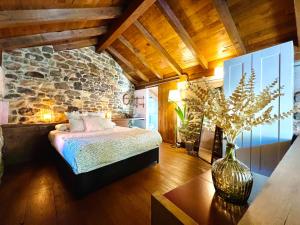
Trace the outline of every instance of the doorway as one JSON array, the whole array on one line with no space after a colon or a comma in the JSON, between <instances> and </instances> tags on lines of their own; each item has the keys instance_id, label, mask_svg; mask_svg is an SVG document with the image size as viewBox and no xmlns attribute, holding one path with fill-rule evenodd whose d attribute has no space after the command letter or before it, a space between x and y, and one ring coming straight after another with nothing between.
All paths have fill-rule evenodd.
<instances>
[{"instance_id":1,"label":"doorway","mask_svg":"<svg viewBox=\"0 0 300 225\"><path fill-rule=\"evenodd\" d=\"M158 87L147 88L148 95L146 95L147 97L147 102L146 100L147 106L146 125L146 128L152 130L158 130Z\"/></svg>"}]
</instances>

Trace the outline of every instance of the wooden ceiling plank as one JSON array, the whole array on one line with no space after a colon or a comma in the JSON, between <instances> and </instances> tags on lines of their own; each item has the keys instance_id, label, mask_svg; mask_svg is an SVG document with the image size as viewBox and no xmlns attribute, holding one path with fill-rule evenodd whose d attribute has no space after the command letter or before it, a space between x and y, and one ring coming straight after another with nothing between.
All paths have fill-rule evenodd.
<instances>
[{"instance_id":1,"label":"wooden ceiling plank","mask_svg":"<svg viewBox=\"0 0 300 225\"><path fill-rule=\"evenodd\" d=\"M165 0L157 0L158 4L157 4L160 9L160 10L178 35L185 44L187 47L198 61L201 66L205 69L209 68L208 67L208 63L204 56L203 55L198 49L195 43L192 39L191 37L182 24L173 11Z\"/></svg>"},{"instance_id":2,"label":"wooden ceiling plank","mask_svg":"<svg viewBox=\"0 0 300 225\"><path fill-rule=\"evenodd\" d=\"M117 39L125 46L138 58L141 63L151 71L157 78L162 79L162 77L156 70L153 66L149 64L142 54L140 53L138 49L134 48L134 46L122 35Z\"/></svg>"},{"instance_id":3,"label":"wooden ceiling plank","mask_svg":"<svg viewBox=\"0 0 300 225\"><path fill-rule=\"evenodd\" d=\"M33 35L29 35L9 38L6 38L0 39L0 49L12 50L12 49L28 47L38 46L50 44L55 44L59 42L71 40L82 39L90 37L93 37L101 35L105 33L107 29L103 26L100 27L83 29L63 31L59 32L53 32Z\"/></svg>"},{"instance_id":4,"label":"wooden ceiling plank","mask_svg":"<svg viewBox=\"0 0 300 225\"><path fill-rule=\"evenodd\" d=\"M85 47L95 46L97 44L98 40L96 37L94 38L93 38L85 40L76 41L68 43L61 44L55 45L53 47L55 51L59 51L68 50L77 49Z\"/></svg>"},{"instance_id":5,"label":"wooden ceiling plank","mask_svg":"<svg viewBox=\"0 0 300 225\"><path fill-rule=\"evenodd\" d=\"M97 51L101 51L106 49L109 46L126 30L143 14L154 4L156 0L134 0L127 9L115 23L111 25L109 32L104 37L100 39L97 49Z\"/></svg>"},{"instance_id":6,"label":"wooden ceiling plank","mask_svg":"<svg viewBox=\"0 0 300 225\"><path fill-rule=\"evenodd\" d=\"M0 28L12 27L29 24L52 23L65 22L80 21L97 20L112 19L120 16L122 12L120 7L104 7L100 8L83 8L61 9L47 9L25 10L18 10L0 11Z\"/></svg>"},{"instance_id":7,"label":"wooden ceiling plank","mask_svg":"<svg viewBox=\"0 0 300 225\"><path fill-rule=\"evenodd\" d=\"M182 69L170 55L160 44L152 35L139 21L135 21L134 24L137 28L144 36L153 47L165 58L171 67L176 73L177 75L181 76L182 74Z\"/></svg>"},{"instance_id":8,"label":"wooden ceiling plank","mask_svg":"<svg viewBox=\"0 0 300 225\"><path fill-rule=\"evenodd\" d=\"M112 47L110 46L105 49L107 50L113 55L125 64L129 69L133 71L143 80L147 82L149 82L149 78L144 75L141 71L134 67L132 63L130 62L115 49Z\"/></svg>"},{"instance_id":9,"label":"wooden ceiling plank","mask_svg":"<svg viewBox=\"0 0 300 225\"><path fill-rule=\"evenodd\" d=\"M238 55L241 55L246 54L246 49L242 40L240 36L234 21L230 12L227 4L225 0L213 0L214 5L219 15L219 17L224 26L229 37L235 48Z\"/></svg>"},{"instance_id":10,"label":"wooden ceiling plank","mask_svg":"<svg viewBox=\"0 0 300 225\"><path fill-rule=\"evenodd\" d=\"M298 47L300 44L300 1L298 0L294 0L295 18L296 16L296 27L297 33Z\"/></svg>"},{"instance_id":11,"label":"wooden ceiling plank","mask_svg":"<svg viewBox=\"0 0 300 225\"><path fill-rule=\"evenodd\" d=\"M127 73L124 71L123 70L123 74L127 77L127 79L133 83L135 85L139 84L138 83L138 81L137 81Z\"/></svg>"}]
</instances>

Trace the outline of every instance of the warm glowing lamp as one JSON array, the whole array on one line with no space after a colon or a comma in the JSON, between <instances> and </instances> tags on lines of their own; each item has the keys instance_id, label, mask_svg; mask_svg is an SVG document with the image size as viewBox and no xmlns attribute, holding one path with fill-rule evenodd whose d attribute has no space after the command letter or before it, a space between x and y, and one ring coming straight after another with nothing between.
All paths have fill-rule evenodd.
<instances>
[{"instance_id":1,"label":"warm glowing lamp","mask_svg":"<svg viewBox=\"0 0 300 225\"><path fill-rule=\"evenodd\" d=\"M52 114L50 113L45 113L47 114L43 114L43 121L47 122L51 122L52 120Z\"/></svg>"},{"instance_id":2,"label":"warm glowing lamp","mask_svg":"<svg viewBox=\"0 0 300 225\"><path fill-rule=\"evenodd\" d=\"M178 90L185 90L187 85L187 82L185 81L181 81L183 82L178 82L177 85Z\"/></svg>"},{"instance_id":3,"label":"warm glowing lamp","mask_svg":"<svg viewBox=\"0 0 300 225\"><path fill-rule=\"evenodd\" d=\"M45 110L41 110L40 113L40 117L41 121L48 123L52 122L54 118L53 112L51 110L43 109Z\"/></svg>"},{"instance_id":4,"label":"warm glowing lamp","mask_svg":"<svg viewBox=\"0 0 300 225\"><path fill-rule=\"evenodd\" d=\"M176 102L174 103L181 101L180 91L178 90L170 90L169 93L168 98L168 102Z\"/></svg>"},{"instance_id":5,"label":"warm glowing lamp","mask_svg":"<svg viewBox=\"0 0 300 225\"><path fill-rule=\"evenodd\" d=\"M217 79L223 79L224 75L224 73L223 66L219 66L215 68L214 71L214 77Z\"/></svg>"}]
</instances>

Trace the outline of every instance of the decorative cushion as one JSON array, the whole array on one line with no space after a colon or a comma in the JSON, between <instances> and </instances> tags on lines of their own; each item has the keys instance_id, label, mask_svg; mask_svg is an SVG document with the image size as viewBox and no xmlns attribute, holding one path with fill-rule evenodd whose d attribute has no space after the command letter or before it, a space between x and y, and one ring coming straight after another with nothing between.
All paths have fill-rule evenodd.
<instances>
[{"instance_id":1,"label":"decorative cushion","mask_svg":"<svg viewBox=\"0 0 300 225\"><path fill-rule=\"evenodd\" d=\"M82 115L81 114L79 111L73 111L71 112L66 112L65 115L66 115L68 119L76 118L77 119L81 118Z\"/></svg>"},{"instance_id":2,"label":"decorative cushion","mask_svg":"<svg viewBox=\"0 0 300 225\"><path fill-rule=\"evenodd\" d=\"M104 119L99 116L84 116L83 119L85 127L85 131L90 132L92 131L96 131L103 130L102 125L101 127L102 123L102 120Z\"/></svg>"},{"instance_id":3,"label":"decorative cushion","mask_svg":"<svg viewBox=\"0 0 300 225\"><path fill-rule=\"evenodd\" d=\"M85 131L85 125L83 119L81 117L77 118L73 117L75 118L69 118L70 130L70 132L81 132Z\"/></svg>"},{"instance_id":4,"label":"decorative cushion","mask_svg":"<svg viewBox=\"0 0 300 225\"><path fill-rule=\"evenodd\" d=\"M115 123L110 120L105 118L104 120L103 118L103 121L102 125L103 129L110 129L115 127L117 125Z\"/></svg>"},{"instance_id":5,"label":"decorative cushion","mask_svg":"<svg viewBox=\"0 0 300 225\"><path fill-rule=\"evenodd\" d=\"M55 129L59 131L69 131L70 129L70 125L67 123L62 123L64 124L59 124L55 125Z\"/></svg>"},{"instance_id":6,"label":"decorative cushion","mask_svg":"<svg viewBox=\"0 0 300 225\"><path fill-rule=\"evenodd\" d=\"M106 113L104 112L87 112L87 115L90 116L98 116L102 118L105 118Z\"/></svg>"},{"instance_id":7,"label":"decorative cushion","mask_svg":"<svg viewBox=\"0 0 300 225\"><path fill-rule=\"evenodd\" d=\"M105 129L109 129L114 127L114 123L107 119L103 118L99 116L84 116L83 118L85 127L85 131L89 132L92 131L97 131Z\"/></svg>"}]
</instances>

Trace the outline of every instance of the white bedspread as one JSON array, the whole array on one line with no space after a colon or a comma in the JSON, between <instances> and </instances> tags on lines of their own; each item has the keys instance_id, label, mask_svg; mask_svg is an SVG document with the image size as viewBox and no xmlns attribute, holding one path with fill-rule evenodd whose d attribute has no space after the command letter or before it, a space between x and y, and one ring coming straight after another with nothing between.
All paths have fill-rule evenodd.
<instances>
[{"instance_id":1,"label":"white bedspread","mask_svg":"<svg viewBox=\"0 0 300 225\"><path fill-rule=\"evenodd\" d=\"M66 132L54 130L49 133L49 139L51 143L60 154L71 166L75 174L77 174L91 171L104 166L130 157L150 150L158 147L162 140L160 135L158 132L137 128L115 127L115 128L92 132Z\"/></svg>"}]
</instances>

